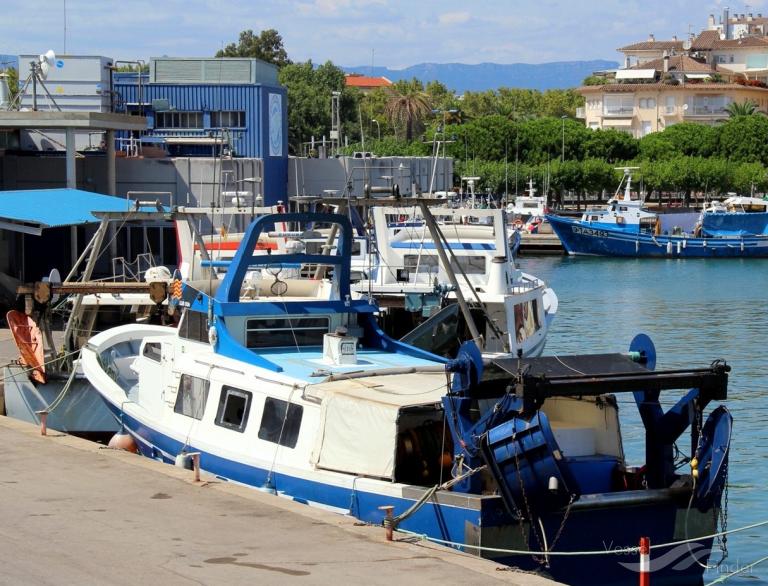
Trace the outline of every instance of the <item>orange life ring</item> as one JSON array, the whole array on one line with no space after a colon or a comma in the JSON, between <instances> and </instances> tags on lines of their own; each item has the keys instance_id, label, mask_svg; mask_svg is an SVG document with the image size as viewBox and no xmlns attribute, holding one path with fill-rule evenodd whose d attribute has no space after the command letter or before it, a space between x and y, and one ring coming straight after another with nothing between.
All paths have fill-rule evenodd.
<instances>
[{"instance_id":1,"label":"orange life ring","mask_svg":"<svg viewBox=\"0 0 768 586\"><path fill-rule=\"evenodd\" d=\"M513 226L517 229L521 229L522 228L524 224L523 224L522 220L518 219L513 222Z\"/></svg>"}]
</instances>

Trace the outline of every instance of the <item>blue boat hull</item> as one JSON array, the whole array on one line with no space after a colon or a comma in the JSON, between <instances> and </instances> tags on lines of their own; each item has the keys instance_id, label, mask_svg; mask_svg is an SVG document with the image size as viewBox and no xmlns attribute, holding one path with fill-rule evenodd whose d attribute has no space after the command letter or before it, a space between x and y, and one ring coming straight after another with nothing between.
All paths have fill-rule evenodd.
<instances>
[{"instance_id":1,"label":"blue boat hull","mask_svg":"<svg viewBox=\"0 0 768 586\"><path fill-rule=\"evenodd\" d=\"M547 544L556 551L604 551L612 553L598 556L550 556L513 555L502 552L479 551L471 546L525 551L544 548L540 530L533 530L527 522L522 523L507 512L501 497L459 494L446 491L439 493L399 525L401 529L458 544L466 544L461 549L506 565L537 571L558 581L575 585L620 585L637 583L638 553L626 549L637 546L640 536L650 537L652 544L668 543L685 538L680 530L688 523L690 535L707 535L716 532L713 511L702 513L694 509L686 515L687 496L666 491L626 491L607 495L587 495L573 505L568 514L561 510L541 517ZM269 471L228 459L183 443L126 414L105 399L107 405L114 415L134 437L142 455L169 463L184 449L189 452L201 452L200 463L202 469L221 478L261 488L268 482L275 491L298 502L329 507L373 524L382 524L383 518L382 505L393 505L395 514L402 513L423 495L424 488L404 488L402 497L396 497L320 482ZM653 550L653 585L701 584L703 568L695 562L686 545ZM690 544L690 549L701 563L706 563L713 539L703 538ZM553 547L553 541L559 532L560 536Z\"/></svg>"},{"instance_id":2,"label":"blue boat hull","mask_svg":"<svg viewBox=\"0 0 768 586\"><path fill-rule=\"evenodd\" d=\"M591 225L582 221L556 216L546 216L568 254L631 257L684 258L723 258L768 257L768 236L755 236L708 238L695 238L683 236L653 235L646 233L632 232Z\"/></svg>"}]
</instances>

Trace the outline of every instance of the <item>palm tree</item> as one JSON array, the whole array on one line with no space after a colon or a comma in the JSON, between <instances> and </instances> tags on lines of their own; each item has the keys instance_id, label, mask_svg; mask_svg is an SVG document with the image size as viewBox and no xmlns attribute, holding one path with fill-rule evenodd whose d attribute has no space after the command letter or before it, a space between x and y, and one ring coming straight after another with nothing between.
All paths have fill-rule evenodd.
<instances>
[{"instance_id":1,"label":"palm tree","mask_svg":"<svg viewBox=\"0 0 768 586\"><path fill-rule=\"evenodd\" d=\"M422 121L432 110L429 96L424 91L412 86L401 86L390 90L388 99L385 105L385 114L393 127L405 127L405 140L412 140L414 132L420 126Z\"/></svg>"},{"instance_id":2,"label":"palm tree","mask_svg":"<svg viewBox=\"0 0 768 586\"><path fill-rule=\"evenodd\" d=\"M746 100L742 102L732 102L727 105L725 109L727 112L730 118L734 118L742 116L749 116L758 113L758 107L756 103L750 100Z\"/></svg>"}]
</instances>

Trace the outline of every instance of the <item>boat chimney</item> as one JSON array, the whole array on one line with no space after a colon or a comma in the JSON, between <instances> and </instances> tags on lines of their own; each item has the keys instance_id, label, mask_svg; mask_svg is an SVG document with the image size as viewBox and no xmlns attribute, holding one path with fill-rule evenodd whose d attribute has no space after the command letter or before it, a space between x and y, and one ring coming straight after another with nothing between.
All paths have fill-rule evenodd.
<instances>
[{"instance_id":1,"label":"boat chimney","mask_svg":"<svg viewBox=\"0 0 768 586\"><path fill-rule=\"evenodd\" d=\"M508 266L509 264L506 256L494 256L491 262L486 290L487 294L498 295L507 295L509 282Z\"/></svg>"}]
</instances>

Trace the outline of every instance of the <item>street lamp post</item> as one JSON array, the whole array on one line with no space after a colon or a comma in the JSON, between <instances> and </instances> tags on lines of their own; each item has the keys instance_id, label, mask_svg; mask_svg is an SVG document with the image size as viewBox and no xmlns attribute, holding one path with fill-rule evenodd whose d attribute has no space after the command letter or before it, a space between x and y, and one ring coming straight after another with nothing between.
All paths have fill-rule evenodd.
<instances>
[{"instance_id":1,"label":"street lamp post","mask_svg":"<svg viewBox=\"0 0 768 586\"><path fill-rule=\"evenodd\" d=\"M381 139L380 126L379 122L375 119L371 119L371 122L376 124L377 128L378 141L382 140Z\"/></svg>"},{"instance_id":2,"label":"street lamp post","mask_svg":"<svg viewBox=\"0 0 768 586\"><path fill-rule=\"evenodd\" d=\"M564 162L565 149L565 134L564 136L565 128L565 121L568 117L566 115L562 115L564 116L561 116L562 128L562 134L561 157L561 162L565 163Z\"/></svg>"}]
</instances>

